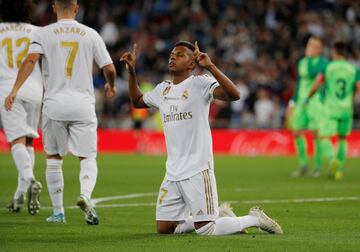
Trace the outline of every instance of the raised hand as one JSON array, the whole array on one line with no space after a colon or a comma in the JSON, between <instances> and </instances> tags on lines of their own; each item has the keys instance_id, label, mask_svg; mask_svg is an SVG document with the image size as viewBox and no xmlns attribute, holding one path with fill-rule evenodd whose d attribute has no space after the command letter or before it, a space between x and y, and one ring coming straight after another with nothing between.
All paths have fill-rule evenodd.
<instances>
[{"instance_id":1,"label":"raised hand","mask_svg":"<svg viewBox=\"0 0 360 252\"><path fill-rule=\"evenodd\" d=\"M137 51L137 46L135 43L131 51L132 52L126 52L121 56L120 61L121 61L125 62L126 66L126 68L130 74L134 74L135 72L136 63Z\"/></svg>"},{"instance_id":2,"label":"raised hand","mask_svg":"<svg viewBox=\"0 0 360 252\"><path fill-rule=\"evenodd\" d=\"M207 68L213 65L213 64L208 54L200 51L197 40L195 43L195 49L194 54L195 60L200 67Z\"/></svg>"}]
</instances>

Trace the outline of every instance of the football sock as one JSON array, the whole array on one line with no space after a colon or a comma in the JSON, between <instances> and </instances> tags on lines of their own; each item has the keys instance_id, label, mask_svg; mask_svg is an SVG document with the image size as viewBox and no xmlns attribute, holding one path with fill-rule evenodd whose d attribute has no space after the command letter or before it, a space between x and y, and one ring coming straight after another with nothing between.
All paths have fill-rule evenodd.
<instances>
[{"instance_id":1,"label":"football sock","mask_svg":"<svg viewBox=\"0 0 360 252\"><path fill-rule=\"evenodd\" d=\"M307 153L306 151L307 147L306 140L304 136L300 136L295 138L295 143L299 159L299 166L302 167L306 166L308 162L307 159Z\"/></svg>"},{"instance_id":2,"label":"football sock","mask_svg":"<svg viewBox=\"0 0 360 252\"><path fill-rule=\"evenodd\" d=\"M315 159L315 169L319 170L320 168L321 170L322 164L322 160L323 160L322 156L321 141L319 138L316 138L314 142L315 151L314 155Z\"/></svg>"},{"instance_id":3,"label":"football sock","mask_svg":"<svg viewBox=\"0 0 360 252\"><path fill-rule=\"evenodd\" d=\"M30 182L30 181L34 179L34 176L32 168L32 163L31 158L24 144L16 144L11 147L12 156L19 174L26 184L26 188L27 188Z\"/></svg>"},{"instance_id":4,"label":"football sock","mask_svg":"<svg viewBox=\"0 0 360 252\"><path fill-rule=\"evenodd\" d=\"M323 156L327 159L328 162L332 162L334 159L334 148L332 143L330 139L328 138L324 138L326 139L322 139L321 142Z\"/></svg>"},{"instance_id":5,"label":"football sock","mask_svg":"<svg viewBox=\"0 0 360 252\"><path fill-rule=\"evenodd\" d=\"M259 220L257 217L253 216L243 216L241 217L223 217L219 218L214 221L209 223L202 227L196 230L197 234L204 235L225 235L238 233L242 231L247 228L253 227L257 227L260 225Z\"/></svg>"},{"instance_id":6,"label":"football sock","mask_svg":"<svg viewBox=\"0 0 360 252\"><path fill-rule=\"evenodd\" d=\"M27 149L27 151L29 154L31 161L31 166L34 171L35 156L34 149L34 148L29 146L25 148Z\"/></svg>"},{"instance_id":7,"label":"football sock","mask_svg":"<svg viewBox=\"0 0 360 252\"><path fill-rule=\"evenodd\" d=\"M86 158L88 159L83 159L80 163L80 178L79 176L80 182L80 194L85 196L89 198L90 199L95 186L97 177L98 169L96 159L90 158Z\"/></svg>"},{"instance_id":8,"label":"football sock","mask_svg":"<svg viewBox=\"0 0 360 252\"><path fill-rule=\"evenodd\" d=\"M338 158L339 164L338 171L343 172L346 158L347 150L347 141L345 140L339 140L338 145L337 156L337 160Z\"/></svg>"},{"instance_id":9,"label":"football sock","mask_svg":"<svg viewBox=\"0 0 360 252\"><path fill-rule=\"evenodd\" d=\"M63 162L62 160L48 159L47 158L46 165L46 178L48 190L51 200L54 214L64 213L63 202L64 178L63 180L62 164Z\"/></svg>"},{"instance_id":10,"label":"football sock","mask_svg":"<svg viewBox=\"0 0 360 252\"><path fill-rule=\"evenodd\" d=\"M14 195L14 199L17 199L27 191L29 184L30 183L28 183L22 178L20 174L18 176L18 182L16 191Z\"/></svg>"},{"instance_id":11,"label":"football sock","mask_svg":"<svg viewBox=\"0 0 360 252\"><path fill-rule=\"evenodd\" d=\"M194 224L193 222L193 218L190 216L189 218L183 221L179 222L174 231L174 234L189 233L195 230Z\"/></svg>"},{"instance_id":12,"label":"football sock","mask_svg":"<svg viewBox=\"0 0 360 252\"><path fill-rule=\"evenodd\" d=\"M18 179L18 183L17 188L15 193L14 198L18 198L27 191L29 185L30 184L26 182L25 179L22 178L20 174L19 173ZM33 171L34 169L34 159L35 161L34 154L34 148L32 147L26 147L26 149L30 157L31 163L31 167Z\"/></svg>"}]
</instances>

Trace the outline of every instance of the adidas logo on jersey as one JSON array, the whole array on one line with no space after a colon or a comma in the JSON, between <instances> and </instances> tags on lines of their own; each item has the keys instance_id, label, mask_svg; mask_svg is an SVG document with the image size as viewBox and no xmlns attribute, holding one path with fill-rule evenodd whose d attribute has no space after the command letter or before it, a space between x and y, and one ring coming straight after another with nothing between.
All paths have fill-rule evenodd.
<instances>
[{"instance_id":1,"label":"adidas logo on jersey","mask_svg":"<svg viewBox=\"0 0 360 252\"><path fill-rule=\"evenodd\" d=\"M163 96L167 95L169 92L171 88L172 87L168 86L163 90Z\"/></svg>"},{"instance_id":2,"label":"adidas logo on jersey","mask_svg":"<svg viewBox=\"0 0 360 252\"><path fill-rule=\"evenodd\" d=\"M200 209L196 214L196 216L204 215L204 212Z\"/></svg>"}]
</instances>

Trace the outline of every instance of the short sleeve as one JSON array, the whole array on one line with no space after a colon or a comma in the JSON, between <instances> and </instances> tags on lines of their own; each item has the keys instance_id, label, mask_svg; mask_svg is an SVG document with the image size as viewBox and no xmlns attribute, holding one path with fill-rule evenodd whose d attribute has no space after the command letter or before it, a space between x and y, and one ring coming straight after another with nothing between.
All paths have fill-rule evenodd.
<instances>
[{"instance_id":1,"label":"short sleeve","mask_svg":"<svg viewBox=\"0 0 360 252\"><path fill-rule=\"evenodd\" d=\"M143 99L146 105L149 107L159 108L160 106L161 97L162 89L165 88L163 84L159 84L151 91L147 92L143 95Z\"/></svg>"},{"instance_id":2,"label":"short sleeve","mask_svg":"<svg viewBox=\"0 0 360 252\"><path fill-rule=\"evenodd\" d=\"M42 29L38 29L34 31L33 31L30 36L30 45L29 49L28 54L35 53L44 54L44 50L41 38L42 37L41 34Z\"/></svg>"},{"instance_id":3,"label":"short sleeve","mask_svg":"<svg viewBox=\"0 0 360 252\"><path fill-rule=\"evenodd\" d=\"M95 61L100 68L102 68L107 65L112 64L113 62L111 58L104 42L100 35L96 32L94 30L95 36L94 53L94 57Z\"/></svg>"},{"instance_id":4,"label":"short sleeve","mask_svg":"<svg viewBox=\"0 0 360 252\"><path fill-rule=\"evenodd\" d=\"M196 77L199 78L200 82L201 89L203 96L207 102L211 102L214 99L213 94L214 90L219 86L220 86L216 79L208 75L204 75Z\"/></svg>"}]
</instances>

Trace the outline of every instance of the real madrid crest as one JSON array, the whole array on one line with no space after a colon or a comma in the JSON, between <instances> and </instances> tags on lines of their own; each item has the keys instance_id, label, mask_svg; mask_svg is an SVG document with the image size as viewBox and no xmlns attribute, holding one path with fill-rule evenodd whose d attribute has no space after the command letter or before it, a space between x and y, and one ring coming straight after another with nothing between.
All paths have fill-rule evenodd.
<instances>
[{"instance_id":1,"label":"real madrid crest","mask_svg":"<svg viewBox=\"0 0 360 252\"><path fill-rule=\"evenodd\" d=\"M189 94L188 90L185 90L182 95L181 98L181 100L186 100L189 96Z\"/></svg>"}]
</instances>

